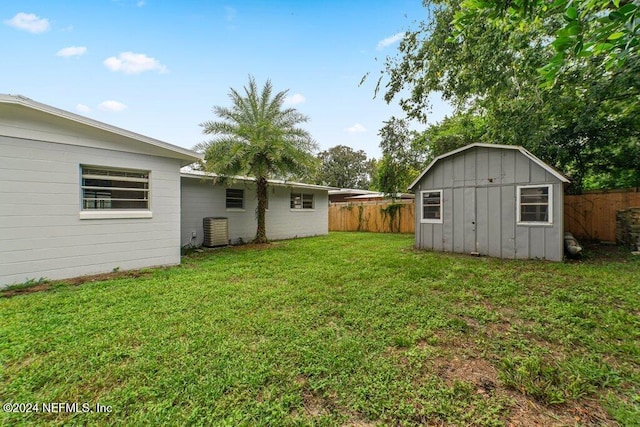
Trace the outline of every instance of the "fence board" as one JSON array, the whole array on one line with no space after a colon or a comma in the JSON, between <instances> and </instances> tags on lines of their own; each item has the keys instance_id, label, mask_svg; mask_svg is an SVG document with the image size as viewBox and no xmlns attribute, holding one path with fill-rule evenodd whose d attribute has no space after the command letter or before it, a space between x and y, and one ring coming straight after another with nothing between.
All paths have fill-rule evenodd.
<instances>
[{"instance_id":1,"label":"fence board","mask_svg":"<svg viewBox=\"0 0 640 427\"><path fill-rule=\"evenodd\" d=\"M615 242L616 216L617 211L634 207L640 207L640 188L618 190L600 190L577 195L564 195L564 230L572 232L577 239ZM329 206L329 231L338 231L398 232L407 233L413 233L415 225L415 206L413 201L402 202L402 206L392 221L383 211L391 202L376 202L346 203L336 203Z\"/></svg>"},{"instance_id":2,"label":"fence board","mask_svg":"<svg viewBox=\"0 0 640 427\"><path fill-rule=\"evenodd\" d=\"M396 203L384 202L340 203L335 203L329 206L329 231L360 231L389 233L390 232L413 233L415 227L414 223L415 215L414 203L412 202L400 202ZM392 204L397 207L390 207Z\"/></svg>"}]
</instances>

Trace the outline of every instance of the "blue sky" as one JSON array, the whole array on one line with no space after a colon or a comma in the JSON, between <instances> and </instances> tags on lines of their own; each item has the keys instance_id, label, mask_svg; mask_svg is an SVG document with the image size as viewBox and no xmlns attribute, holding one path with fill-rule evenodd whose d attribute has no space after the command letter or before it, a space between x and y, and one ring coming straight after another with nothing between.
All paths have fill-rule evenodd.
<instances>
[{"instance_id":1,"label":"blue sky","mask_svg":"<svg viewBox=\"0 0 640 427\"><path fill-rule=\"evenodd\" d=\"M374 86L386 56L396 54L399 35L426 17L426 11L420 0L328 1L198 1L140 0L38 1L22 0L0 2L0 36L3 65L0 69L0 93L19 94L47 104L187 148L205 140L198 123L216 118L211 111L214 105L229 106L229 88L242 89L251 73L260 86L269 78L277 91L289 89L288 104L311 118L304 126L323 149L342 144L366 151L369 156L380 156L378 130L391 116L404 117L397 104L388 105L380 97L373 99ZM445 103L435 99L431 119L436 122L452 111ZM368 71L371 77L360 87L360 79Z\"/></svg>"}]
</instances>

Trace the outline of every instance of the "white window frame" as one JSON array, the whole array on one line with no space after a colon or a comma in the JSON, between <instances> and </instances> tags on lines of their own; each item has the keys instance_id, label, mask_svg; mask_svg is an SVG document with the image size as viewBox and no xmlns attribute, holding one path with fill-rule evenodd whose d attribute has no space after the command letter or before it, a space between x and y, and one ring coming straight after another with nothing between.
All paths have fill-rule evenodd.
<instances>
[{"instance_id":1,"label":"white window frame","mask_svg":"<svg viewBox=\"0 0 640 427\"><path fill-rule=\"evenodd\" d=\"M534 185L525 185L517 186L516 191L516 220L518 225L537 226L546 226L553 225L553 184L538 184ZM531 188L548 188L547 210L548 208L548 221L521 221L521 197L522 189L528 189Z\"/></svg>"},{"instance_id":2,"label":"white window frame","mask_svg":"<svg viewBox=\"0 0 640 427\"><path fill-rule=\"evenodd\" d=\"M79 219L125 219L152 218L151 203L151 171L145 170L80 164L79 169L80 210L79 215ZM145 192L147 196L143 199L130 199L135 201L142 200L146 201L146 208L112 208L108 207L98 208L85 208L85 190L97 193L101 191L104 193L110 192L114 187L104 187L84 185L84 179L95 179L119 181L142 182L147 184L147 188L141 189L132 189L130 191ZM123 177L115 175L93 175L89 173L92 170L97 170L109 172L128 172L136 174L145 174L147 178L133 177Z\"/></svg>"},{"instance_id":3,"label":"white window frame","mask_svg":"<svg viewBox=\"0 0 640 427\"><path fill-rule=\"evenodd\" d=\"M225 191L225 205L226 211L233 212L243 212L245 211L246 203L246 198L245 189L240 188L226 188ZM229 197L228 194L228 190L239 191L243 192L242 193L242 207L227 207L227 201ZM237 198L233 198L237 200L239 199Z\"/></svg>"},{"instance_id":4,"label":"white window frame","mask_svg":"<svg viewBox=\"0 0 640 427\"><path fill-rule=\"evenodd\" d=\"M294 212L310 212L315 210L315 194L311 193L297 192L292 191L290 194L290 210ZM305 196L311 196L311 208L304 208L304 200ZM292 208L291 203L296 195L300 195L300 203L299 207L293 206Z\"/></svg>"},{"instance_id":5,"label":"white window frame","mask_svg":"<svg viewBox=\"0 0 640 427\"><path fill-rule=\"evenodd\" d=\"M420 223L430 223L439 224L443 223L443 190L426 190L420 191L420 198L419 202L420 208ZM438 219L428 218L424 218L424 193L439 193L440 203L439 208L440 206L440 218Z\"/></svg>"}]
</instances>

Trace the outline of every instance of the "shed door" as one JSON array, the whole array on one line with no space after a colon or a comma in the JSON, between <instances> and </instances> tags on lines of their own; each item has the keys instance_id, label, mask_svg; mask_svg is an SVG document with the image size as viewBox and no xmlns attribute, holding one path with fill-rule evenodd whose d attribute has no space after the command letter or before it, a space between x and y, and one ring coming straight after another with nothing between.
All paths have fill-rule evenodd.
<instances>
[{"instance_id":1,"label":"shed door","mask_svg":"<svg viewBox=\"0 0 640 427\"><path fill-rule=\"evenodd\" d=\"M477 252L477 222L476 213L477 209L476 202L476 189L473 187L464 187L464 210L463 214L464 230L464 252L466 253Z\"/></svg>"},{"instance_id":2,"label":"shed door","mask_svg":"<svg viewBox=\"0 0 640 427\"><path fill-rule=\"evenodd\" d=\"M461 187L453 189L452 212L452 216L453 252L462 253L469 253L477 251L476 236L477 231L476 220L476 196L474 187Z\"/></svg>"}]
</instances>

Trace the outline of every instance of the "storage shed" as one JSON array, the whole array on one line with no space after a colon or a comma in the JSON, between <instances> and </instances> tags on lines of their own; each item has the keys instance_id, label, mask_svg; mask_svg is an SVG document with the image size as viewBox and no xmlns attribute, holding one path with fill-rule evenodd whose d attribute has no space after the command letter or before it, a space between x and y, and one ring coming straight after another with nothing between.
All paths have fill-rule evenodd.
<instances>
[{"instance_id":1,"label":"storage shed","mask_svg":"<svg viewBox=\"0 0 640 427\"><path fill-rule=\"evenodd\" d=\"M563 205L564 185L570 183L567 178L522 147L476 143L447 153L435 158L409 187L416 195L415 247L440 251L485 255L504 258L521 259L533 258L559 261L563 260Z\"/></svg>"}]
</instances>

